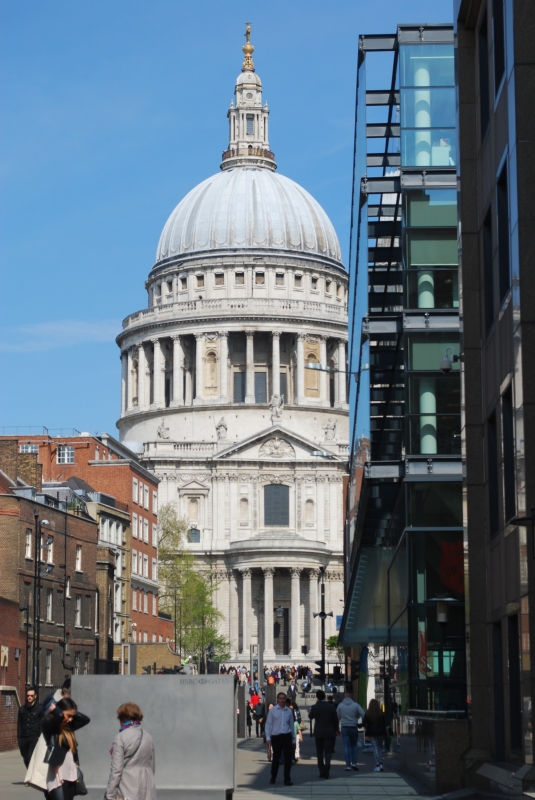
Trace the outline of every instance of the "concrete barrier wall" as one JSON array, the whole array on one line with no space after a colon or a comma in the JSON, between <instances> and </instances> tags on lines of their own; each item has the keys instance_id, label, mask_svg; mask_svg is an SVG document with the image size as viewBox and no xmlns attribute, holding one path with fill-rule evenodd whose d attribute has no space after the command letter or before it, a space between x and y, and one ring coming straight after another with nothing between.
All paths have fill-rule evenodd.
<instances>
[{"instance_id":1,"label":"concrete barrier wall","mask_svg":"<svg viewBox=\"0 0 535 800\"><path fill-rule=\"evenodd\" d=\"M81 711L91 717L91 723L77 734L81 766L89 793L88 800L102 800L110 769L110 749L119 728L115 710L124 702L136 702L144 714L142 726L152 735L155 745L157 800L181 800L189 797L195 800L213 800L230 797L235 785L236 709L233 677L220 675L190 676L171 675L77 676L72 677L72 696Z\"/></svg>"}]
</instances>

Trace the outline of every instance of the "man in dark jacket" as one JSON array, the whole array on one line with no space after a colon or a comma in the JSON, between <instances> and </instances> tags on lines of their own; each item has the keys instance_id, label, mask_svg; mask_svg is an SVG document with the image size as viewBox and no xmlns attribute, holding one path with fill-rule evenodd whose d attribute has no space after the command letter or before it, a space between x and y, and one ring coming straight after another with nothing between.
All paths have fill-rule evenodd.
<instances>
[{"instance_id":1,"label":"man in dark jacket","mask_svg":"<svg viewBox=\"0 0 535 800\"><path fill-rule=\"evenodd\" d=\"M317 701L315 705L310 708L309 715L309 720L315 720L314 733L316 748L316 752L320 778L328 779L332 755L334 748L336 736L340 735L339 730L339 722L335 705L325 701L325 691L319 690L316 693Z\"/></svg>"},{"instance_id":2,"label":"man in dark jacket","mask_svg":"<svg viewBox=\"0 0 535 800\"><path fill-rule=\"evenodd\" d=\"M37 701L37 695L34 687L29 687L26 692L26 703L20 707L18 712L17 729L18 746L26 767L28 767L35 747L41 733L41 725L43 717L43 710L41 705Z\"/></svg>"}]
</instances>

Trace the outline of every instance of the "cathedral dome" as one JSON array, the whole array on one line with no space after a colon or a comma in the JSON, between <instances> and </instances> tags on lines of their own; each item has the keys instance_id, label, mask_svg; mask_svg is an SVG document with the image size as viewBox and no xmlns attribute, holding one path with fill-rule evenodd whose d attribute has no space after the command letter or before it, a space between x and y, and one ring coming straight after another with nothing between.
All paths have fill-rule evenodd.
<instances>
[{"instance_id":1,"label":"cathedral dome","mask_svg":"<svg viewBox=\"0 0 535 800\"><path fill-rule=\"evenodd\" d=\"M170 215L161 234L156 256L156 263L169 258L207 251L256 248L288 251L321 256L341 262L340 246L333 226L326 213L314 198L294 181L261 166L237 166L214 175L204 181L187 194Z\"/></svg>"}]
</instances>

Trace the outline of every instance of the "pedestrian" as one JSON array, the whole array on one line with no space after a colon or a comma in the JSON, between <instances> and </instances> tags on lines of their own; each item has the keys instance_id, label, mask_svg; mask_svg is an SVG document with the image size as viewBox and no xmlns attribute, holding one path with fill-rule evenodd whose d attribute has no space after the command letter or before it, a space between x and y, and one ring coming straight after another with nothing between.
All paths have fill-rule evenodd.
<instances>
[{"instance_id":1,"label":"pedestrian","mask_svg":"<svg viewBox=\"0 0 535 800\"><path fill-rule=\"evenodd\" d=\"M287 697L289 697L293 704L295 702L297 694L297 687L294 679L292 678L287 690Z\"/></svg>"},{"instance_id":2,"label":"pedestrian","mask_svg":"<svg viewBox=\"0 0 535 800\"><path fill-rule=\"evenodd\" d=\"M49 711L50 705L55 704L61 699L71 697L71 679L67 678L62 685L62 687L54 692L47 695L43 701L42 705L44 716L48 715Z\"/></svg>"},{"instance_id":3,"label":"pedestrian","mask_svg":"<svg viewBox=\"0 0 535 800\"><path fill-rule=\"evenodd\" d=\"M265 718L265 704L261 697L254 707L253 712L253 718L256 724L256 737L258 738L264 735Z\"/></svg>"},{"instance_id":4,"label":"pedestrian","mask_svg":"<svg viewBox=\"0 0 535 800\"><path fill-rule=\"evenodd\" d=\"M17 736L18 746L26 768L28 767L34 750L41 733L41 725L44 714L42 706L37 700L37 692L33 687L29 687L26 691L26 702L18 709L17 728Z\"/></svg>"},{"instance_id":5,"label":"pedestrian","mask_svg":"<svg viewBox=\"0 0 535 800\"><path fill-rule=\"evenodd\" d=\"M314 732L318 769L319 767L319 777L323 779L329 778L331 760L335 744L336 736L340 735L338 718L334 704L326 701L326 696L324 690L318 690L316 693L317 703L310 708L309 715L309 720L315 720Z\"/></svg>"},{"instance_id":6,"label":"pedestrian","mask_svg":"<svg viewBox=\"0 0 535 800\"><path fill-rule=\"evenodd\" d=\"M252 732L252 713L251 703L248 701L246 705L246 722L248 733L248 737L251 738Z\"/></svg>"},{"instance_id":7,"label":"pedestrian","mask_svg":"<svg viewBox=\"0 0 535 800\"><path fill-rule=\"evenodd\" d=\"M75 732L88 724L90 720L87 716L78 711L76 704L71 698L63 698L50 706L49 714L43 719L42 728L47 747L47 756L48 770L45 795L45 800L74 800L77 786L79 761Z\"/></svg>"},{"instance_id":8,"label":"pedestrian","mask_svg":"<svg viewBox=\"0 0 535 800\"><path fill-rule=\"evenodd\" d=\"M267 757L268 761L272 762L272 748L271 741L267 741L264 732L263 740L266 745L267 753ZM270 703L267 707L265 719L269 716L270 711L273 707L274 703Z\"/></svg>"},{"instance_id":9,"label":"pedestrian","mask_svg":"<svg viewBox=\"0 0 535 800\"><path fill-rule=\"evenodd\" d=\"M344 752L346 765L345 770L349 771L353 770L358 771L357 760L358 734L358 721L359 717L364 717L364 711L360 705L354 701L350 692L345 692L343 701L337 707L337 713L341 728L341 734L344 746Z\"/></svg>"},{"instance_id":10,"label":"pedestrian","mask_svg":"<svg viewBox=\"0 0 535 800\"><path fill-rule=\"evenodd\" d=\"M287 704L292 710L294 714L294 729L295 735L294 754L294 758L292 763L295 764L298 762L300 755L300 743L302 743L303 739L301 727L301 721L297 713L295 705L287 699Z\"/></svg>"},{"instance_id":11,"label":"pedestrian","mask_svg":"<svg viewBox=\"0 0 535 800\"><path fill-rule=\"evenodd\" d=\"M250 701L253 711L256 706L260 701L261 699L259 695L259 693L257 689L253 689L252 692L251 696Z\"/></svg>"},{"instance_id":12,"label":"pedestrian","mask_svg":"<svg viewBox=\"0 0 535 800\"><path fill-rule=\"evenodd\" d=\"M382 748L383 740L386 734L386 725L384 715L377 700L371 699L363 720L366 736L370 738L372 745L375 758L375 764L374 772L380 772L384 771L382 757Z\"/></svg>"},{"instance_id":13,"label":"pedestrian","mask_svg":"<svg viewBox=\"0 0 535 800\"><path fill-rule=\"evenodd\" d=\"M111 767L108 783L104 796L106 800L117 800L124 798L130 800L156 800L156 791L154 775L155 771L155 756L153 739L149 733L140 727L143 716L141 710L137 704L131 702L121 705L117 710L117 715L120 725L120 730L113 741Z\"/></svg>"},{"instance_id":14,"label":"pedestrian","mask_svg":"<svg viewBox=\"0 0 535 800\"><path fill-rule=\"evenodd\" d=\"M292 786L291 775L291 769L294 752L295 737L294 720L294 715L292 710L286 706L286 695L283 691L277 694L277 705L270 710L266 723L266 742L272 741L272 760L270 784L275 784L278 772L280 757L284 753L284 786Z\"/></svg>"}]
</instances>

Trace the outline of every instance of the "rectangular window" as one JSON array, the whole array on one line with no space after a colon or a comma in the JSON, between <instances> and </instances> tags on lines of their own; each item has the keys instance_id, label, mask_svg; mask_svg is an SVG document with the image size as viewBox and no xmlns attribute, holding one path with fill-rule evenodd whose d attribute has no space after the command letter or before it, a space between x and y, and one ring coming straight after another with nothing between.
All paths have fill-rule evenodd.
<instances>
[{"instance_id":1,"label":"rectangular window","mask_svg":"<svg viewBox=\"0 0 535 800\"><path fill-rule=\"evenodd\" d=\"M148 572L148 557L147 555L143 555L143 576L148 578L149 577Z\"/></svg>"},{"instance_id":2,"label":"rectangular window","mask_svg":"<svg viewBox=\"0 0 535 800\"><path fill-rule=\"evenodd\" d=\"M509 241L509 212L508 189L507 166L505 163L497 182L497 221L498 243L499 278L500 300L500 305L503 301L511 285L510 270Z\"/></svg>"},{"instance_id":3,"label":"rectangular window","mask_svg":"<svg viewBox=\"0 0 535 800\"><path fill-rule=\"evenodd\" d=\"M288 402L287 383L287 372L280 372L280 392L285 402Z\"/></svg>"},{"instance_id":4,"label":"rectangular window","mask_svg":"<svg viewBox=\"0 0 535 800\"><path fill-rule=\"evenodd\" d=\"M265 526L278 526L285 527L289 526L289 487L281 484L269 484L264 487L264 522Z\"/></svg>"},{"instance_id":5,"label":"rectangular window","mask_svg":"<svg viewBox=\"0 0 535 800\"><path fill-rule=\"evenodd\" d=\"M154 632L152 635L152 642L155 643L156 643L156 635Z\"/></svg>"},{"instance_id":6,"label":"rectangular window","mask_svg":"<svg viewBox=\"0 0 535 800\"><path fill-rule=\"evenodd\" d=\"M146 519L144 519L144 542L148 544L149 540L149 521Z\"/></svg>"},{"instance_id":7,"label":"rectangular window","mask_svg":"<svg viewBox=\"0 0 535 800\"><path fill-rule=\"evenodd\" d=\"M152 510L153 514L157 514L158 512L158 496L157 492L153 492L152 497Z\"/></svg>"},{"instance_id":8,"label":"rectangular window","mask_svg":"<svg viewBox=\"0 0 535 800\"><path fill-rule=\"evenodd\" d=\"M205 280L204 275L198 275L196 276L197 282L197 288L204 288L205 282Z\"/></svg>"},{"instance_id":9,"label":"rectangular window","mask_svg":"<svg viewBox=\"0 0 535 800\"><path fill-rule=\"evenodd\" d=\"M45 680L45 684L49 686L52 684L52 651L47 649L46 654Z\"/></svg>"},{"instance_id":10,"label":"rectangular window","mask_svg":"<svg viewBox=\"0 0 535 800\"><path fill-rule=\"evenodd\" d=\"M513 409L512 388L510 385L502 397L502 417L503 459L504 491L504 502L505 518L506 522L515 516L516 510L515 451L514 414Z\"/></svg>"},{"instance_id":11,"label":"rectangular window","mask_svg":"<svg viewBox=\"0 0 535 800\"><path fill-rule=\"evenodd\" d=\"M149 511L149 499L150 495L149 488L148 486L144 486L144 508Z\"/></svg>"},{"instance_id":12,"label":"rectangular window","mask_svg":"<svg viewBox=\"0 0 535 800\"><path fill-rule=\"evenodd\" d=\"M132 514L132 534L133 538L138 538L138 519L137 514Z\"/></svg>"},{"instance_id":13,"label":"rectangular window","mask_svg":"<svg viewBox=\"0 0 535 800\"><path fill-rule=\"evenodd\" d=\"M54 545L53 538L49 536L47 539L51 539L49 546L48 544L47 555L47 559L46 559L48 564L52 564L54 563L53 556L53 549Z\"/></svg>"},{"instance_id":14,"label":"rectangular window","mask_svg":"<svg viewBox=\"0 0 535 800\"><path fill-rule=\"evenodd\" d=\"M483 139L487 131L490 119L489 69L488 58L488 22L487 13L485 12L479 29L478 38L479 89L480 122L481 130L481 138Z\"/></svg>"},{"instance_id":15,"label":"rectangular window","mask_svg":"<svg viewBox=\"0 0 535 800\"><path fill-rule=\"evenodd\" d=\"M497 444L498 444L496 415L494 411L487 421L487 455L488 477L489 528L489 532L491 537L498 533L499 527L499 503L498 490L499 486L498 473L498 461Z\"/></svg>"},{"instance_id":16,"label":"rectangular window","mask_svg":"<svg viewBox=\"0 0 535 800\"><path fill-rule=\"evenodd\" d=\"M157 531L158 529L156 524L152 524L152 545L157 548L158 542L158 536Z\"/></svg>"},{"instance_id":17,"label":"rectangular window","mask_svg":"<svg viewBox=\"0 0 535 800\"><path fill-rule=\"evenodd\" d=\"M79 675L80 673L80 652L76 652L74 658L74 674Z\"/></svg>"},{"instance_id":18,"label":"rectangular window","mask_svg":"<svg viewBox=\"0 0 535 800\"><path fill-rule=\"evenodd\" d=\"M135 503L139 502L138 501L138 483L137 479L134 478L132 484L132 498Z\"/></svg>"},{"instance_id":19,"label":"rectangular window","mask_svg":"<svg viewBox=\"0 0 535 800\"><path fill-rule=\"evenodd\" d=\"M82 627L82 595L76 595L75 600L75 627Z\"/></svg>"},{"instance_id":20,"label":"rectangular window","mask_svg":"<svg viewBox=\"0 0 535 800\"><path fill-rule=\"evenodd\" d=\"M134 574L138 574L137 561L138 556L137 554L137 550L133 549L135 550L132 550L132 573Z\"/></svg>"},{"instance_id":21,"label":"rectangular window","mask_svg":"<svg viewBox=\"0 0 535 800\"><path fill-rule=\"evenodd\" d=\"M148 642L148 633L145 631L143 634L143 642L146 643Z\"/></svg>"},{"instance_id":22,"label":"rectangular window","mask_svg":"<svg viewBox=\"0 0 535 800\"><path fill-rule=\"evenodd\" d=\"M266 372L254 372L255 392L255 401L258 403L267 403L267 376Z\"/></svg>"},{"instance_id":23,"label":"rectangular window","mask_svg":"<svg viewBox=\"0 0 535 800\"><path fill-rule=\"evenodd\" d=\"M245 372L236 371L233 375L233 398L235 403L243 403L245 399L246 379Z\"/></svg>"},{"instance_id":24,"label":"rectangular window","mask_svg":"<svg viewBox=\"0 0 535 800\"><path fill-rule=\"evenodd\" d=\"M312 277L311 280L311 289L314 291L316 291L318 287L318 278L314 277Z\"/></svg>"},{"instance_id":25,"label":"rectangular window","mask_svg":"<svg viewBox=\"0 0 535 800\"><path fill-rule=\"evenodd\" d=\"M58 445L57 450L57 464L74 464L74 453L75 449L74 446L66 445Z\"/></svg>"},{"instance_id":26,"label":"rectangular window","mask_svg":"<svg viewBox=\"0 0 535 800\"><path fill-rule=\"evenodd\" d=\"M276 273L276 275L275 282L276 286L284 286L284 273Z\"/></svg>"},{"instance_id":27,"label":"rectangular window","mask_svg":"<svg viewBox=\"0 0 535 800\"><path fill-rule=\"evenodd\" d=\"M77 572L81 572L82 570L82 545L76 545L75 568Z\"/></svg>"},{"instance_id":28,"label":"rectangular window","mask_svg":"<svg viewBox=\"0 0 535 800\"><path fill-rule=\"evenodd\" d=\"M152 610L153 616L157 616L158 615L157 604L157 596L154 592L152 598Z\"/></svg>"},{"instance_id":29,"label":"rectangular window","mask_svg":"<svg viewBox=\"0 0 535 800\"><path fill-rule=\"evenodd\" d=\"M503 0L493 0L493 33L494 65L495 95L497 95L505 72L505 36Z\"/></svg>"},{"instance_id":30,"label":"rectangular window","mask_svg":"<svg viewBox=\"0 0 535 800\"><path fill-rule=\"evenodd\" d=\"M462 513L462 482L419 482L408 484L408 510L409 526L414 527L435 527L439 528L462 527L463 522Z\"/></svg>"},{"instance_id":31,"label":"rectangular window","mask_svg":"<svg viewBox=\"0 0 535 800\"><path fill-rule=\"evenodd\" d=\"M38 444L33 444L27 443L29 444L21 444L19 448L19 452L22 453L37 453L39 452L39 448Z\"/></svg>"},{"instance_id":32,"label":"rectangular window","mask_svg":"<svg viewBox=\"0 0 535 800\"><path fill-rule=\"evenodd\" d=\"M157 563L156 559L152 559L152 580L156 582L157 582L158 578L157 573Z\"/></svg>"},{"instance_id":33,"label":"rectangular window","mask_svg":"<svg viewBox=\"0 0 535 800\"><path fill-rule=\"evenodd\" d=\"M295 288L301 288L302 286L302 276L300 275L295 275L294 278L294 284Z\"/></svg>"},{"instance_id":34,"label":"rectangular window","mask_svg":"<svg viewBox=\"0 0 535 800\"><path fill-rule=\"evenodd\" d=\"M66 584L66 598L71 598L71 581L70 577L67 577Z\"/></svg>"},{"instance_id":35,"label":"rectangular window","mask_svg":"<svg viewBox=\"0 0 535 800\"><path fill-rule=\"evenodd\" d=\"M89 653L86 652L84 655L84 674L87 675L89 674Z\"/></svg>"},{"instance_id":36,"label":"rectangular window","mask_svg":"<svg viewBox=\"0 0 535 800\"><path fill-rule=\"evenodd\" d=\"M148 592L144 592L143 594L144 600L144 613L148 613Z\"/></svg>"},{"instance_id":37,"label":"rectangular window","mask_svg":"<svg viewBox=\"0 0 535 800\"><path fill-rule=\"evenodd\" d=\"M100 539L104 541L106 541L108 537L108 519L104 517L100 517Z\"/></svg>"},{"instance_id":38,"label":"rectangular window","mask_svg":"<svg viewBox=\"0 0 535 800\"><path fill-rule=\"evenodd\" d=\"M180 279L181 285L181 290L183 291L187 290L187 278L186 276L182 276Z\"/></svg>"},{"instance_id":39,"label":"rectangular window","mask_svg":"<svg viewBox=\"0 0 535 800\"><path fill-rule=\"evenodd\" d=\"M132 590L132 608L133 610L137 610L137 591L134 587Z\"/></svg>"},{"instance_id":40,"label":"rectangular window","mask_svg":"<svg viewBox=\"0 0 535 800\"><path fill-rule=\"evenodd\" d=\"M494 279L493 256L492 213L490 207L483 223L483 266L484 298L485 306L484 310L485 328L485 333L487 335L494 321L495 313L494 302Z\"/></svg>"},{"instance_id":41,"label":"rectangular window","mask_svg":"<svg viewBox=\"0 0 535 800\"><path fill-rule=\"evenodd\" d=\"M32 529L26 529L25 540L25 559L32 559Z\"/></svg>"},{"instance_id":42,"label":"rectangular window","mask_svg":"<svg viewBox=\"0 0 535 800\"><path fill-rule=\"evenodd\" d=\"M255 275L255 284L258 285L264 285L265 283L265 273L263 272L256 272Z\"/></svg>"},{"instance_id":43,"label":"rectangular window","mask_svg":"<svg viewBox=\"0 0 535 800\"><path fill-rule=\"evenodd\" d=\"M46 589L46 621L52 622L53 618L53 589Z\"/></svg>"},{"instance_id":44,"label":"rectangular window","mask_svg":"<svg viewBox=\"0 0 535 800\"><path fill-rule=\"evenodd\" d=\"M242 272L236 272L235 275L235 281L236 285L244 285L245 282L244 277L244 273Z\"/></svg>"},{"instance_id":45,"label":"rectangular window","mask_svg":"<svg viewBox=\"0 0 535 800\"><path fill-rule=\"evenodd\" d=\"M215 285L218 286L223 286L224 284L224 273L215 273Z\"/></svg>"},{"instance_id":46,"label":"rectangular window","mask_svg":"<svg viewBox=\"0 0 535 800\"><path fill-rule=\"evenodd\" d=\"M252 115L246 115L246 134L249 135L254 135L254 116Z\"/></svg>"}]
</instances>

